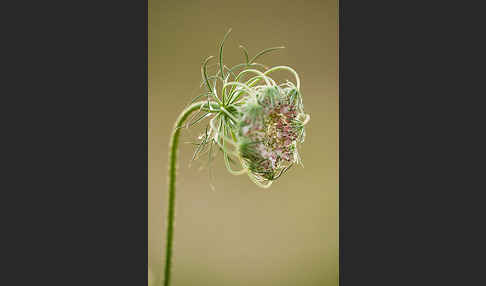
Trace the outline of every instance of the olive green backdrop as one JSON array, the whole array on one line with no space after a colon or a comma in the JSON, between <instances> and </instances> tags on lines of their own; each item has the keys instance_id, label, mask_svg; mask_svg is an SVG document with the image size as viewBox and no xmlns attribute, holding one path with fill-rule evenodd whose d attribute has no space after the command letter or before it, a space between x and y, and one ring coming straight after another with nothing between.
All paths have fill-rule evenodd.
<instances>
[{"instance_id":1,"label":"olive green backdrop","mask_svg":"<svg viewBox=\"0 0 486 286\"><path fill-rule=\"evenodd\" d=\"M205 167L206 159L191 163L193 148L188 142L198 135L199 128L184 131L181 140L178 174L174 257L172 285L253 286L338 285L339 260L338 171L338 1L177 1L149 0L149 65L148 84L149 88L148 177L148 251L149 283L160 285L163 266L167 188L168 141L171 129L178 114L197 93L200 77L200 65L205 56L217 55L218 45L228 28L234 29L225 45L224 62L233 66L244 59L237 45L245 44L251 56L262 49L284 45L286 49L264 56L260 61L268 66L289 65L299 72L306 113L311 114L311 120L307 126L307 136L301 150L304 167L294 167L266 190L258 188L246 176L232 176L225 170L222 156L218 155L212 165L211 172ZM278 77L292 79L291 75L282 72Z\"/></svg>"}]
</instances>

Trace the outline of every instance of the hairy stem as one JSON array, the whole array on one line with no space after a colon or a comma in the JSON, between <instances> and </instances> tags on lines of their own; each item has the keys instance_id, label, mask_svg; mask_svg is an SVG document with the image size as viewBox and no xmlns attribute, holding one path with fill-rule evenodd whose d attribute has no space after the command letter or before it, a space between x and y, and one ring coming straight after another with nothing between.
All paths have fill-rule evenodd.
<instances>
[{"instance_id":1,"label":"hairy stem","mask_svg":"<svg viewBox=\"0 0 486 286\"><path fill-rule=\"evenodd\" d=\"M170 141L169 152L169 178L168 201L167 226L166 251L164 278L163 286L170 286L171 265L173 242L174 225L175 205L175 186L176 178L177 156L177 150L178 148L180 131L183 124L190 114L195 111L199 110L202 106L210 104L211 106L216 107L216 103L205 101L200 101L192 104L182 111L175 124Z\"/></svg>"}]
</instances>

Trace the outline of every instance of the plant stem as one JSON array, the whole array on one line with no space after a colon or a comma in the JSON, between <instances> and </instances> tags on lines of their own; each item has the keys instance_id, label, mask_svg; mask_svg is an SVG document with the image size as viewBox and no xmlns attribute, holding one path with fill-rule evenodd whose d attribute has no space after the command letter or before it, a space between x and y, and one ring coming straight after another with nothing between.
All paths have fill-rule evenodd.
<instances>
[{"instance_id":1,"label":"plant stem","mask_svg":"<svg viewBox=\"0 0 486 286\"><path fill-rule=\"evenodd\" d=\"M192 104L182 111L175 124L170 141L169 152L169 178L168 201L167 226L166 252L165 263L164 279L163 286L169 286L170 284L172 250L173 244L174 221L175 207L175 186L176 178L177 156L177 152L179 141L180 130L184 122L192 112L199 110L203 106L208 104L208 101L200 101ZM210 102L211 106L217 106L217 104Z\"/></svg>"}]
</instances>

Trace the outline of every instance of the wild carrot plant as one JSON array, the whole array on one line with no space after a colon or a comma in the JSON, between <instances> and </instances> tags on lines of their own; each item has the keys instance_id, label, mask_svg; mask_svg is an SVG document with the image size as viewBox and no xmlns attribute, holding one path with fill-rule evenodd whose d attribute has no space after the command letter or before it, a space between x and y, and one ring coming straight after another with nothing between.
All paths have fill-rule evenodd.
<instances>
[{"instance_id":1,"label":"wild carrot plant","mask_svg":"<svg viewBox=\"0 0 486 286\"><path fill-rule=\"evenodd\" d=\"M209 122L204 132L199 138L193 158L205 151L209 152L209 157L218 150L222 152L226 168L233 175L247 175L258 187L267 188L293 165L301 163L297 145L304 142L305 134L305 125L309 122L310 116L305 114L300 86L300 80L296 71L287 66L277 66L269 68L255 61L263 55L282 48L278 47L263 50L250 58L246 47L240 46L246 62L230 67L223 64L223 49L225 41L231 31L230 29L220 43L216 74L208 75L208 64L213 57L209 57L204 60L201 67L202 81L205 91L193 99L190 105L183 110L176 121L170 141L169 156L169 189L166 250L164 278L164 286L170 286L174 225L177 150L181 128L192 126L209 118ZM295 82L289 81L280 84L271 77L276 71L285 71L293 75ZM197 114L191 120L187 120L193 112Z\"/></svg>"}]
</instances>

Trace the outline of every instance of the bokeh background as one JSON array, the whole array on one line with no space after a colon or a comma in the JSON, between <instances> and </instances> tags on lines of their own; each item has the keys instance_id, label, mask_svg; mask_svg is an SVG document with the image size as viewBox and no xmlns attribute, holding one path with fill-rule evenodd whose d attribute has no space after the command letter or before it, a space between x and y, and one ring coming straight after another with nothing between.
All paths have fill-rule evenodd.
<instances>
[{"instance_id":1,"label":"bokeh background","mask_svg":"<svg viewBox=\"0 0 486 286\"><path fill-rule=\"evenodd\" d=\"M160 285L164 263L165 223L167 196L168 140L176 117L197 93L200 79L200 63L209 55L217 56L219 43L229 27L233 30L225 45L224 62L230 66L242 62L243 56L237 45L242 44L249 50L251 56L266 48L284 45L286 49L269 54L258 61L268 66L288 65L296 69L300 76L305 109L312 117L307 127L306 140L301 149L304 167L294 167L266 190L258 188L245 176L232 176L225 169L222 157L218 154L209 172L205 159L191 163L193 147L189 142L199 135L198 128L182 131L178 174L174 258L172 282L174 286L197 285L225 286L250 285L280 286L301 285L311 286L338 285L339 260L338 197L338 0L292 1L237 1L149 0L149 60L148 177L149 182L148 207L148 261L150 285ZM292 76L283 72L277 77L293 80Z\"/></svg>"}]
</instances>

